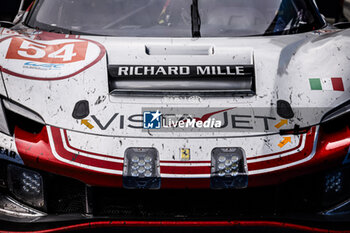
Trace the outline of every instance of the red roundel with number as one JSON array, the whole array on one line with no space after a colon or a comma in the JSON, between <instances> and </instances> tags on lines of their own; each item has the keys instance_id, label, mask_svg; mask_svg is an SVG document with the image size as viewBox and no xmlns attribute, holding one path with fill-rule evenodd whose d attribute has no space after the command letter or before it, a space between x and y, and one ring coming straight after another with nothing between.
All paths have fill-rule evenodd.
<instances>
[{"instance_id":1,"label":"red roundel with number","mask_svg":"<svg viewBox=\"0 0 350 233\"><path fill-rule=\"evenodd\" d=\"M9 49L6 56L6 59L15 59L35 61L39 62L52 63L59 63L57 64L77 62L86 60L85 59L88 45L88 41L75 42L56 44L45 44L39 43L24 39L15 37L11 41Z\"/></svg>"},{"instance_id":2,"label":"red roundel with number","mask_svg":"<svg viewBox=\"0 0 350 233\"><path fill-rule=\"evenodd\" d=\"M9 37L2 41L0 45L1 51L7 50L5 57L1 57L3 72L16 76L24 78L28 78L42 80L57 80L71 77L90 67L100 61L105 56L105 50L102 45L93 41L81 39L66 39L43 41L37 41L22 37Z\"/></svg>"}]
</instances>

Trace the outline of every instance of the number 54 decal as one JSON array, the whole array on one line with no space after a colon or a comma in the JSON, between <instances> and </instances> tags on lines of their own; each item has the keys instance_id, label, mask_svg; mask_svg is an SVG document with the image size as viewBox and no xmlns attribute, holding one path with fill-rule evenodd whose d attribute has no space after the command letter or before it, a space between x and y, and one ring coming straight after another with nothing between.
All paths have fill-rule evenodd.
<instances>
[{"instance_id":1,"label":"number 54 decal","mask_svg":"<svg viewBox=\"0 0 350 233\"><path fill-rule=\"evenodd\" d=\"M35 42L22 38L14 37L11 42L9 48L6 59L14 59L47 63L61 64L64 63L71 63L85 60L88 43L87 41L75 42L71 42L56 44L44 44Z\"/></svg>"}]
</instances>

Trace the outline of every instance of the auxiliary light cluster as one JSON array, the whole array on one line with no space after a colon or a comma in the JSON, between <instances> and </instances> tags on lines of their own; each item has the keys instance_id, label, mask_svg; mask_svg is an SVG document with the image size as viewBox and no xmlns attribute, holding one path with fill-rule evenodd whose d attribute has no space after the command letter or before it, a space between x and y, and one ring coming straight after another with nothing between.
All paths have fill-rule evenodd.
<instances>
[{"instance_id":1,"label":"auxiliary light cluster","mask_svg":"<svg viewBox=\"0 0 350 233\"><path fill-rule=\"evenodd\" d=\"M130 148L126 150L125 155L123 175L123 184L125 188L134 189L160 189L160 179L159 164L158 151L153 148Z\"/></svg>"},{"instance_id":2,"label":"auxiliary light cluster","mask_svg":"<svg viewBox=\"0 0 350 233\"><path fill-rule=\"evenodd\" d=\"M246 188L248 184L248 176L246 160L245 155L243 149L239 148L216 148L212 151L211 170L211 188L216 189L235 189Z\"/></svg>"}]
</instances>

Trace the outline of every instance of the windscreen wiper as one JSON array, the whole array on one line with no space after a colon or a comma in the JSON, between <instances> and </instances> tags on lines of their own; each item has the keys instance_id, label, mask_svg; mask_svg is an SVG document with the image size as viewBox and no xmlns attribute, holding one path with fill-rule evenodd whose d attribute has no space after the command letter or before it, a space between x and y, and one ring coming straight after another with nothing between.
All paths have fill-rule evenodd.
<instances>
[{"instance_id":1,"label":"windscreen wiper","mask_svg":"<svg viewBox=\"0 0 350 233\"><path fill-rule=\"evenodd\" d=\"M198 5L198 0L192 0L191 10L192 26L192 37L201 37L200 29L201 27L201 22Z\"/></svg>"}]
</instances>

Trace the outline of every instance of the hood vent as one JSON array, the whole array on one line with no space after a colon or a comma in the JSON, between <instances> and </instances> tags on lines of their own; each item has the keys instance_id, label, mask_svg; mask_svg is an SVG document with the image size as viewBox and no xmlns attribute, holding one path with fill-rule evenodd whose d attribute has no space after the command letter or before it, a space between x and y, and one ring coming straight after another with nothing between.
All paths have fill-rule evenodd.
<instances>
[{"instance_id":1,"label":"hood vent","mask_svg":"<svg viewBox=\"0 0 350 233\"><path fill-rule=\"evenodd\" d=\"M246 65L213 65L181 66L177 65L171 66L155 66L149 65L145 66L125 65L111 65L108 67L109 75L109 86L111 94L116 95L194 95L211 95L218 96L255 95L255 71L253 63Z\"/></svg>"},{"instance_id":2,"label":"hood vent","mask_svg":"<svg viewBox=\"0 0 350 233\"><path fill-rule=\"evenodd\" d=\"M150 44L145 46L145 50L142 55L144 59L141 64L134 65L135 60L119 59L112 58L108 67L109 77L109 86L111 95L126 95L141 96L148 95L153 96L176 95L200 95L223 96L242 96L255 95L255 78L254 53L251 48L221 47L210 45L168 45ZM158 64L163 60L169 64Z\"/></svg>"}]
</instances>

